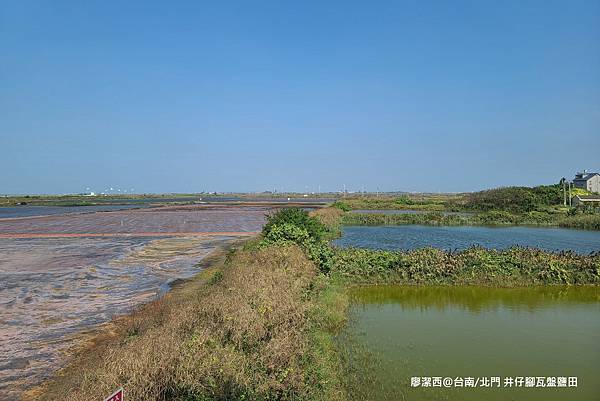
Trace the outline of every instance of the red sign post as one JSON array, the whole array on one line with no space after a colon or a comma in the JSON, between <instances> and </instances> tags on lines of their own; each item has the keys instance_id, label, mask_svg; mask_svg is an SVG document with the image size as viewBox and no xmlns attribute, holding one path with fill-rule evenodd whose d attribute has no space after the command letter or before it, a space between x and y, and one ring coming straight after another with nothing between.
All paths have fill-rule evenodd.
<instances>
[{"instance_id":1,"label":"red sign post","mask_svg":"<svg viewBox=\"0 0 600 401\"><path fill-rule=\"evenodd\" d=\"M104 400L105 401L122 401L124 400L123 396L124 390L122 387L115 392Z\"/></svg>"}]
</instances>

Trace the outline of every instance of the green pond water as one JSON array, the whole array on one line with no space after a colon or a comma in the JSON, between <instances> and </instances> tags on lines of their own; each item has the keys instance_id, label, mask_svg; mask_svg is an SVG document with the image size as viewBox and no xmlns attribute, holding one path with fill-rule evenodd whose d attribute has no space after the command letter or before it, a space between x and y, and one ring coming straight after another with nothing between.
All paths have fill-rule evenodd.
<instances>
[{"instance_id":1,"label":"green pond water","mask_svg":"<svg viewBox=\"0 0 600 401\"><path fill-rule=\"evenodd\" d=\"M372 354L376 362L364 375L375 374L377 384L370 383L369 399L378 400L600 400L600 288L553 287L514 289L497 289L474 287L440 287L372 286L355 288L351 291L353 320L349 327L350 337ZM542 377L547 385L548 378L577 377L577 387L551 387L525 387L526 377ZM411 377L435 377L452 379L452 387L432 387L415 386L411 386ZM456 377L480 379L477 387L454 387ZM504 387L505 380L509 378L523 377L523 387ZM480 387L486 378L500 377L501 387Z\"/></svg>"}]
</instances>

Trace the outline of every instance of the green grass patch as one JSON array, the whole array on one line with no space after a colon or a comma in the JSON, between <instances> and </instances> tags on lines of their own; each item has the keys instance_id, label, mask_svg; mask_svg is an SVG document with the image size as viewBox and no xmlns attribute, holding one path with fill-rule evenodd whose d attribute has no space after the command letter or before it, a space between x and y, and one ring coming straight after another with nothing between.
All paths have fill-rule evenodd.
<instances>
[{"instance_id":1,"label":"green grass patch","mask_svg":"<svg viewBox=\"0 0 600 401\"><path fill-rule=\"evenodd\" d=\"M389 251L354 248L346 249L336 249L332 274L349 283L374 284L458 285L479 285L505 287L544 285L600 285L600 252L589 255L579 255L572 252L555 253L534 249L516 247L506 250L497 250L474 247L460 252L448 252L432 248L426 248L410 251Z\"/></svg>"},{"instance_id":2,"label":"green grass patch","mask_svg":"<svg viewBox=\"0 0 600 401\"><path fill-rule=\"evenodd\" d=\"M494 210L492 211L470 214L445 214L437 212L432 213L392 214L360 213L346 213L341 218L341 224L346 225L367 225L371 226L386 225L400 225L411 224L445 226L476 225L485 226L506 226L517 225L559 227L593 230L600 230L600 213L586 213L576 212L572 214L564 212L547 212L533 211L525 213L515 213Z\"/></svg>"}]
</instances>

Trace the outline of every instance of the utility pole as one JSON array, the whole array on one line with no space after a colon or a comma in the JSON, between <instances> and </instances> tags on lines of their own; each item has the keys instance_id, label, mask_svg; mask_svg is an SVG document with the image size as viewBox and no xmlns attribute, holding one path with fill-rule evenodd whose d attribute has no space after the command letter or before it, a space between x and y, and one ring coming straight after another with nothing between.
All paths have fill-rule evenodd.
<instances>
[{"instance_id":1,"label":"utility pole","mask_svg":"<svg viewBox=\"0 0 600 401\"><path fill-rule=\"evenodd\" d=\"M563 189L563 193L564 197L563 204L565 206L567 205L566 188L566 178L563 177L562 179Z\"/></svg>"},{"instance_id":2,"label":"utility pole","mask_svg":"<svg viewBox=\"0 0 600 401\"><path fill-rule=\"evenodd\" d=\"M572 206L571 189L571 182L568 183L569 195L569 204L570 208Z\"/></svg>"}]
</instances>

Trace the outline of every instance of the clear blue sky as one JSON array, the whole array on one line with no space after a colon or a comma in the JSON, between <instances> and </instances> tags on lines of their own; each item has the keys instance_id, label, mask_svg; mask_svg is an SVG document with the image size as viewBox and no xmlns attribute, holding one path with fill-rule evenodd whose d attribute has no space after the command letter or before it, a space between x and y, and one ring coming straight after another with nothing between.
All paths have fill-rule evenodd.
<instances>
[{"instance_id":1,"label":"clear blue sky","mask_svg":"<svg viewBox=\"0 0 600 401\"><path fill-rule=\"evenodd\" d=\"M339 190L345 184L348 189L434 191L464 191L504 185L530 185L555 182L581 168L600 170L600 1L239 1L5 1L0 2L0 193L60 193L112 187L135 188L137 192L304 190Z\"/></svg>"}]
</instances>

